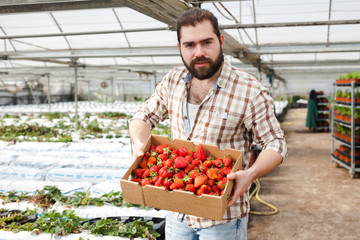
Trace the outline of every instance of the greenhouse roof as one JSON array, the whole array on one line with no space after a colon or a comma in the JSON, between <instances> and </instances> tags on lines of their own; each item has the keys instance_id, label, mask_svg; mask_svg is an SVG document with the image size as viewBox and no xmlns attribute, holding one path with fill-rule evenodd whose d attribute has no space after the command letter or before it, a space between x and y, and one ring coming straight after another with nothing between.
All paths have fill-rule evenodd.
<instances>
[{"instance_id":1,"label":"greenhouse roof","mask_svg":"<svg viewBox=\"0 0 360 240\"><path fill-rule=\"evenodd\" d=\"M130 72L162 75L172 67L182 63L177 46L175 23L177 17L184 11L196 6L211 10L218 18L220 26L225 37L225 53L233 64L255 75L266 82L268 74L273 74L277 86L281 85L287 93L298 94L307 92L312 88L331 91L332 85L338 75L360 70L360 0L307 0L297 1L275 0L269 1L261 0L216 1L146 0L133 1L119 0L99 0L95 1L83 0L7 0L0 3L0 78L6 82L50 74L53 79L73 78L75 65L80 68L83 77L106 79L110 77L118 77Z\"/></svg>"}]
</instances>

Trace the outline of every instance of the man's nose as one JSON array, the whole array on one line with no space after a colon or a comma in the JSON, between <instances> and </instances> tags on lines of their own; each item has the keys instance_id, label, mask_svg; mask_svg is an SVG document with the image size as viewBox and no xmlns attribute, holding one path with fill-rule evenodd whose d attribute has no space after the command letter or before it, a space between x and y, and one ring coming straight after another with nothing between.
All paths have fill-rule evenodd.
<instances>
[{"instance_id":1,"label":"man's nose","mask_svg":"<svg viewBox=\"0 0 360 240\"><path fill-rule=\"evenodd\" d=\"M195 52L195 57L199 57L204 56L204 50L202 46L200 45L202 44L198 44L196 47Z\"/></svg>"}]
</instances>

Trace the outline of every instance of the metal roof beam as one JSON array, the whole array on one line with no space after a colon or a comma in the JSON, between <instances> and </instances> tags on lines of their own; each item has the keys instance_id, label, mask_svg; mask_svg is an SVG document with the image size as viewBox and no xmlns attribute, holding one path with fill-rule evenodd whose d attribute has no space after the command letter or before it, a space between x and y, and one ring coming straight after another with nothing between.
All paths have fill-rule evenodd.
<instances>
[{"instance_id":1,"label":"metal roof beam","mask_svg":"<svg viewBox=\"0 0 360 240\"><path fill-rule=\"evenodd\" d=\"M220 28L223 29L227 29L248 28L266 28L287 27L293 27L308 26L337 25L358 24L360 23L360 19L354 19L350 20L339 20L323 21L319 21L299 22L291 22L271 23L260 23L248 24L244 24L238 23L240 24L235 24L221 25Z\"/></svg>"},{"instance_id":2,"label":"metal roof beam","mask_svg":"<svg viewBox=\"0 0 360 240\"><path fill-rule=\"evenodd\" d=\"M118 2L111 0L74 0L70 1L58 0L7 0L3 1L0 1L0 14L28 13L31 12L47 12L51 11L72 10L86 9L107 8L112 8L123 7L123 5Z\"/></svg>"}]
</instances>

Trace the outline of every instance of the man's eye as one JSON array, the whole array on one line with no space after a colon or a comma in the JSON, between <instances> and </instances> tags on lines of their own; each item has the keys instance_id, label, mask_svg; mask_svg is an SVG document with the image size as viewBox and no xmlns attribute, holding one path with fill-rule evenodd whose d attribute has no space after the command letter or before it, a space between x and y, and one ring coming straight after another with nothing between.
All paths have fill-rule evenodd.
<instances>
[{"instance_id":1,"label":"man's eye","mask_svg":"<svg viewBox=\"0 0 360 240\"><path fill-rule=\"evenodd\" d=\"M186 44L185 47L190 48L191 48L195 45L191 43L190 44Z\"/></svg>"}]
</instances>

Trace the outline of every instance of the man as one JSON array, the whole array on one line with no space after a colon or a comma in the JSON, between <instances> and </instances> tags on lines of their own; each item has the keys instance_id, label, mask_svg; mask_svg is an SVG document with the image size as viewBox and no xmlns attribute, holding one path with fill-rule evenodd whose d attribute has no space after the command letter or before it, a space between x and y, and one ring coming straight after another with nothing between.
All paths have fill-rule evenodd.
<instances>
[{"instance_id":1,"label":"man","mask_svg":"<svg viewBox=\"0 0 360 240\"><path fill-rule=\"evenodd\" d=\"M221 149L226 147L244 151L242 167L244 169L227 176L235 181L233 193L222 221L217 221L176 213L171 214L167 217L166 228L166 239L247 239L247 217L249 210L249 186L253 180L270 172L281 163L286 153L286 146L283 133L274 114L273 101L268 92L254 77L230 65L224 58L222 51L224 44L224 36L220 34L217 19L211 12L203 9L195 8L184 13L178 20L177 25L178 46L185 67L176 67L167 74L156 88L155 92L141 107L130 122L129 130L131 138L134 144L134 158L142 155L151 130L160 121L169 117L172 139L185 139L190 140L195 144L209 144L216 145ZM263 150L254 164L250 167L250 148L253 142L262 144Z\"/></svg>"}]
</instances>

